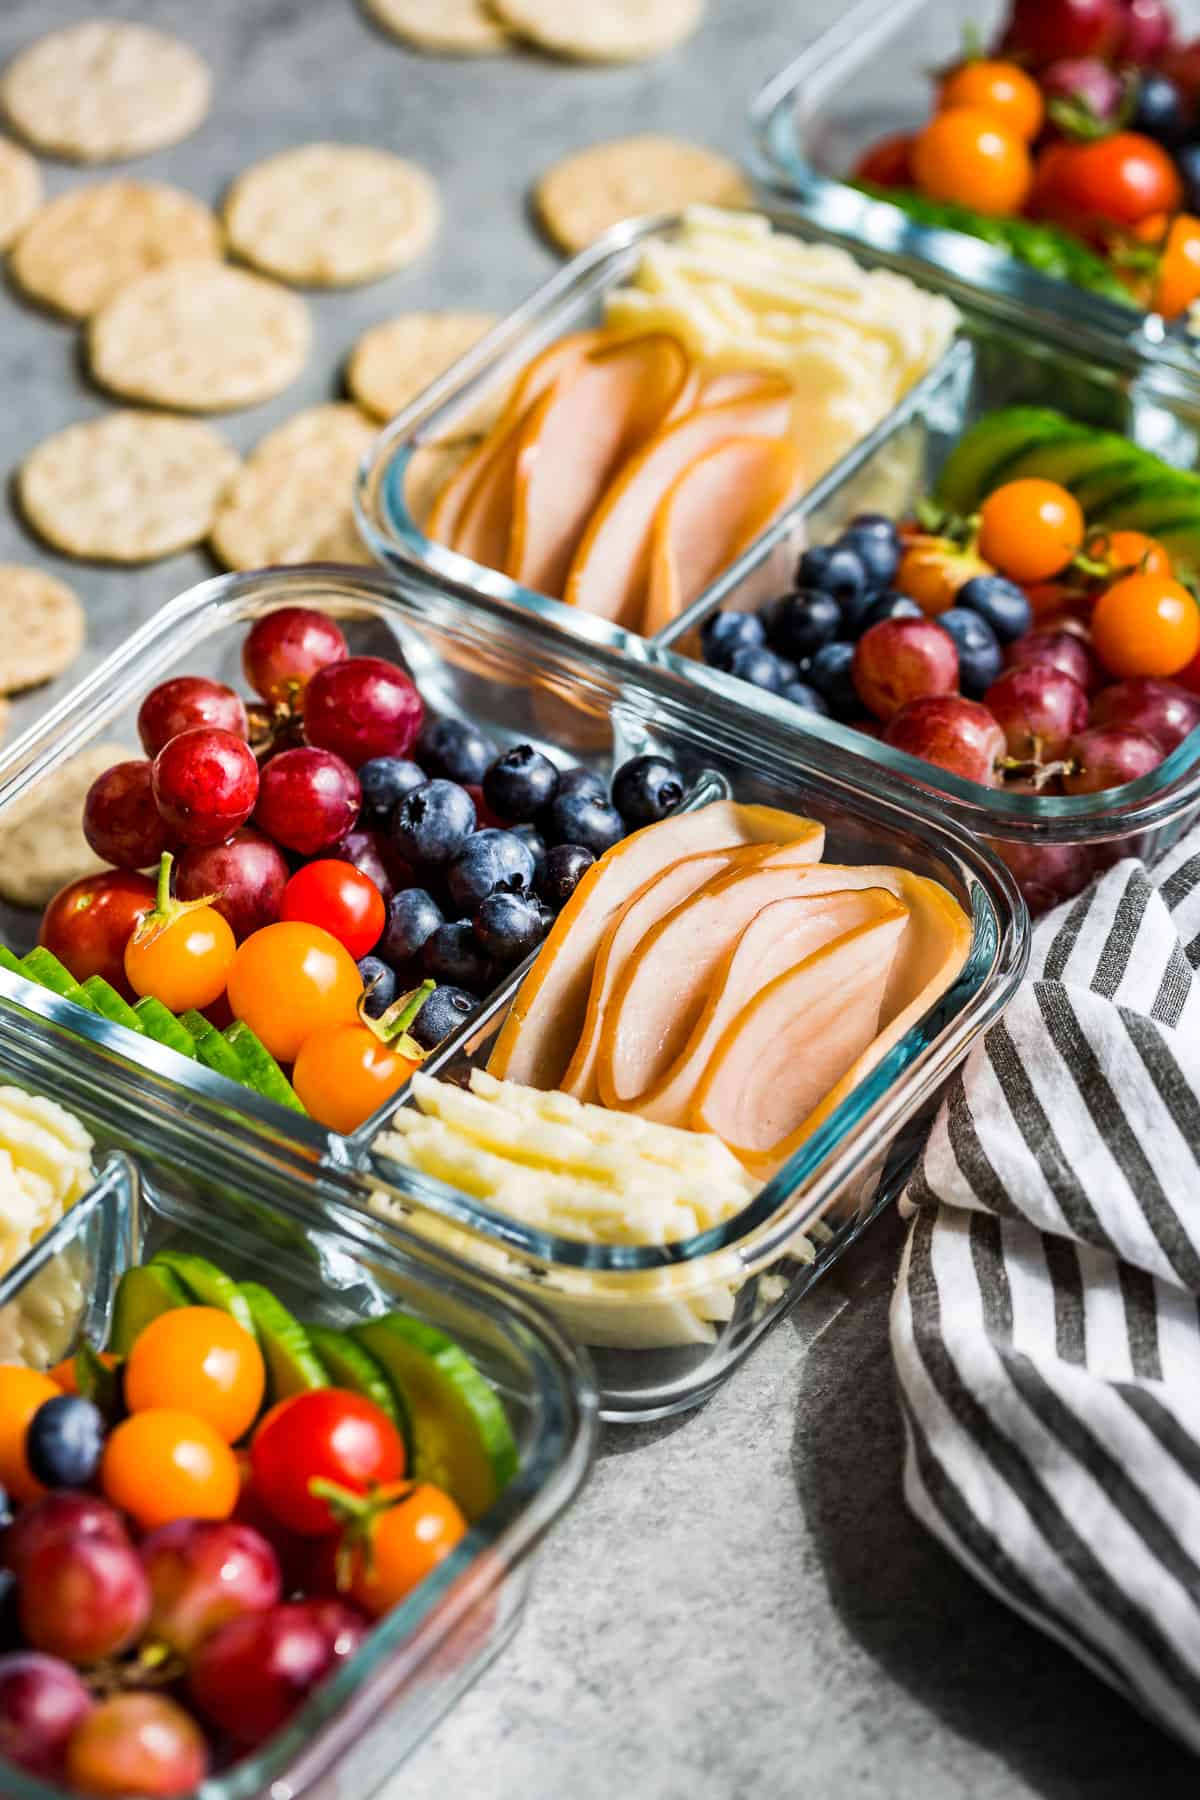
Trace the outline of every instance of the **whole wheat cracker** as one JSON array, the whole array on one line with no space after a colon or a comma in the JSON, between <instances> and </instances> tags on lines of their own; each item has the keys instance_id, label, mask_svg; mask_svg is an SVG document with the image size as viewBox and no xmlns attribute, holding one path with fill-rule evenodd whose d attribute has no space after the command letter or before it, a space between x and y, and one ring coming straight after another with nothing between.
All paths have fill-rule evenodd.
<instances>
[{"instance_id":1,"label":"whole wheat cracker","mask_svg":"<svg viewBox=\"0 0 1200 1800\"><path fill-rule=\"evenodd\" d=\"M624 219L649 213L678 211L691 204L744 207L753 197L744 176L733 162L715 152L685 141L652 133L598 143L569 156L549 168L536 184L535 199L540 219L554 242L569 253L579 252Z\"/></svg>"},{"instance_id":2,"label":"whole wheat cracker","mask_svg":"<svg viewBox=\"0 0 1200 1800\"><path fill-rule=\"evenodd\" d=\"M311 560L369 560L360 546L353 521L352 488L359 461L375 437L375 428L354 405L332 402L304 410L267 435L251 453L225 493L213 523L210 546L223 565L234 570Z\"/></svg>"},{"instance_id":3,"label":"whole wheat cracker","mask_svg":"<svg viewBox=\"0 0 1200 1800\"><path fill-rule=\"evenodd\" d=\"M544 50L572 60L608 62L640 61L663 53L678 45L695 30L703 14L703 0L488 0L500 21Z\"/></svg>"},{"instance_id":4,"label":"whole wheat cracker","mask_svg":"<svg viewBox=\"0 0 1200 1800\"><path fill-rule=\"evenodd\" d=\"M24 149L7 139L0 138L0 251L7 249L37 211L42 195L42 182L37 163Z\"/></svg>"},{"instance_id":5,"label":"whole wheat cracker","mask_svg":"<svg viewBox=\"0 0 1200 1800\"><path fill-rule=\"evenodd\" d=\"M52 574L30 565L0 563L0 691L6 694L43 683L64 673L81 653L86 637L86 620L83 607L72 589Z\"/></svg>"},{"instance_id":6,"label":"whole wheat cracker","mask_svg":"<svg viewBox=\"0 0 1200 1800\"><path fill-rule=\"evenodd\" d=\"M0 82L0 101L14 130L28 143L49 154L84 162L101 162L138 156L178 141L198 125L208 110L212 85L207 65L189 45L158 30L126 21L95 19L54 31L32 43L9 63Z\"/></svg>"},{"instance_id":7,"label":"whole wheat cracker","mask_svg":"<svg viewBox=\"0 0 1200 1800\"><path fill-rule=\"evenodd\" d=\"M114 742L102 742L84 750L29 789L0 814L0 897L14 905L31 908L44 906L65 884L107 867L85 841L81 823L84 801L93 782L114 764L135 758L141 753Z\"/></svg>"},{"instance_id":8,"label":"whole wheat cracker","mask_svg":"<svg viewBox=\"0 0 1200 1800\"><path fill-rule=\"evenodd\" d=\"M20 236L10 258L10 270L21 288L35 299L72 318L85 319L102 307L122 286L146 272L169 264L217 261L222 256L222 233L214 213L196 197L164 184L115 179L67 191L40 208Z\"/></svg>"},{"instance_id":9,"label":"whole wheat cracker","mask_svg":"<svg viewBox=\"0 0 1200 1800\"><path fill-rule=\"evenodd\" d=\"M366 12L384 29L416 49L435 54L466 55L495 54L508 48L512 41L511 35L499 21L485 0L364 0Z\"/></svg>"}]
</instances>

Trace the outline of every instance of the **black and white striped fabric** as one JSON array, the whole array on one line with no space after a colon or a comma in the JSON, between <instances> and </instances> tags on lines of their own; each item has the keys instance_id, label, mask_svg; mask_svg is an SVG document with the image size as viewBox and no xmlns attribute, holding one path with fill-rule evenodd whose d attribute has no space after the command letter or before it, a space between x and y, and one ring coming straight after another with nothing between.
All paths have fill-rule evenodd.
<instances>
[{"instance_id":1,"label":"black and white striped fabric","mask_svg":"<svg viewBox=\"0 0 1200 1800\"><path fill-rule=\"evenodd\" d=\"M1115 865L1089 892L1037 925L1030 979L952 1084L905 1202L915 1215L893 1304L890 1328L907 1435L905 1494L914 1512L984 1584L1072 1650L1196 1751L1200 1751L1200 833L1195 832L1151 870L1132 860Z\"/></svg>"}]
</instances>

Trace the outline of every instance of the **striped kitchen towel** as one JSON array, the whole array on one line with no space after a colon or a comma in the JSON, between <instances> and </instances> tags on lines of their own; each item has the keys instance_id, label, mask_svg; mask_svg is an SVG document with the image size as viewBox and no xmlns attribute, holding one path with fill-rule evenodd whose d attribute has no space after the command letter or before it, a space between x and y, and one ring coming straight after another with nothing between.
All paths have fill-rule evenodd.
<instances>
[{"instance_id":1,"label":"striped kitchen towel","mask_svg":"<svg viewBox=\"0 0 1200 1800\"><path fill-rule=\"evenodd\" d=\"M954 1081L904 1201L915 1215L892 1308L891 1333L906 1431L905 1494L914 1512L982 1582L1033 1622L1056 1637L1193 1749L1200 1752L1200 833L1194 832L1152 870L1128 860L1036 927L1030 979Z\"/></svg>"}]
</instances>

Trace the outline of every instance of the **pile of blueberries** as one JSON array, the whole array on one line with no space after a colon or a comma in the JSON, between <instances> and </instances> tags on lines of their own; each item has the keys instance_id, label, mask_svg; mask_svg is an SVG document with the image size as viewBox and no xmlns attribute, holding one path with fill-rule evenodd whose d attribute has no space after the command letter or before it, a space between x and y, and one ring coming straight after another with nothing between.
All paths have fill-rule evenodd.
<instances>
[{"instance_id":1,"label":"pile of blueberries","mask_svg":"<svg viewBox=\"0 0 1200 1800\"><path fill-rule=\"evenodd\" d=\"M415 760L381 756L358 768L363 801L359 826L385 842L403 871L388 902L387 923L374 952L360 961L370 1012L378 1017L398 994L429 976L438 984L412 1027L414 1037L429 1050L466 1020L503 975L536 948L592 863L628 834L665 817L683 799L684 783L675 765L657 755L641 755L621 765L610 786L584 766L563 770L530 743L519 744L501 753L474 726L452 719L428 719L414 747Z\"/></svg>"},{"instance_id":2,"label":"pile of blueberries","mask_svg":"<svg viewBox=\"0 0 1200 1800\"><path fill-rule=\"evenodd\" d=\"M895 521L878 513L858 514L834 543L805 550L799 561L795 589L752 614L727 608L710 616L700 628L704 662L811 711L847 722L862 722L869 717L856 690L852 670L856 643L869 628L887 619L927 616L918 601L892 589L904 549ZM937 623L952 635L958 652L960 691L969 697L980 697L1003 670L1003 645L1031 628L1032 614L1028 598L1018 586L1001 576L978 575L959 588L954 605L937 616Z\"/></svg>"}]
</instances>

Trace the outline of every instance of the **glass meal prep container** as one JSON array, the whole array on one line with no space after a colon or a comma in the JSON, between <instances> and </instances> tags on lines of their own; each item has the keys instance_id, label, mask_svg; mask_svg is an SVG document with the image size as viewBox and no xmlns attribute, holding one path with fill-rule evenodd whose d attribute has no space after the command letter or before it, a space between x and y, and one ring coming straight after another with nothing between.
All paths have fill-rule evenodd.
<instances>
[{"instance_id":1,"label":"glass meal prep container","mask_svg":"<svg viewBox=\"0 0 1200 1800\"><path fill-rule=\"evenodd\" d=\"M757 179L775 195L794 204L808 221L853 250L875 250L917 280L933 281L957 299L971 301L1102 354L1126 354L1157 369L1162 378L1192 385L1200 378L1200 356L1182 321L1168 322L1014 259L1006 250L960 232L917 223L898 206L852 187L850 173L865 150L887 134L916 130L930 118L935 73L962 52L964 25L968 18L986 43L993 41L1007 9L995 0L972 5L967 14L952 0L858 0L763 87L751 108L751 167Z\"/></svg>"},{"instance_id":2,"label":"glass meal prep container","mask_svg":"<svg viewBox=\"0 0 1200 1800\"><path fill-rule=\"evenodd\" d=\"M596 1396L586 1361L551 1321L485 1277L462 1268L430 1245L404 1244L372 1224L338 1175L313 1169L281 1142L266 1146L232 1127L220 1137L208 1136L178 1098L155 1089L128 1067L118 1075L56 1023L32 1026L17 1008L0 1008L0 1080L50 1097L80 1117L96 1140L94 1186L0 1283L0 1358L49 1367L84 1338L101 1344L111 1323L115 1288L124 1269L169 1245L205 1255L237 1278L257 1277L303 1318L342 1327L395 1307L447 1332L467 1351L500 1394L517 1441L520 1465L504 1492L437 1572L373 1628L365 1644L273 1739L195 1790L205 1800L247 1800L270 1793L294 1800L366 1800L506 1642L520 1620L534 1548L585 1480L596 1439ZM66 1789L26 1776L0 1757L0 1790L8 1800L70 1800Z\"/></svg>"},{"instance_id":3,"label":"glass meal prep container","mask_svg":"<svg viewBox=\"0 0 1200 1800\"><path fill-rule=\"evenodd\" d=\"M215 1144L228 1132L269 1162L275 1154L344 1169L373 1225L432 1236L505 1278L508 1286L557 1309L574 1334L598 1346L605 1417L630 1418L674 1411L703 1399L768 1327L831 1264L870 1213L895 1193L908 1165L916 1121L979 1032L997 1017L1018 983L1028 953L1026 913L1003 866L841 745L802 740L782 724L760 720L727 691L703 694L680 659L634 640L632 652L582 644L547 623L433 580L316 567L215 579L172 602L12 750L0 773L0 811L99 734L126 731L144 692L163 676L184 671L235 679L241 642L249 622L281 604L321 605L337 615L352 647L402 656L432 710L472 721L502 744L526 741L607 772L650 747L674 757L690 787L690 806L727 794L811 815L825 823L830 860L899 864L943 882L972 922L971 952L957 981L738 1219L686 1242L643 1248L604 1247L529 1231L448 1187L401 1168L371 1148L391 1109L386 1107L351 1137L338 1137L0 969L0 1012L39 1017L60 1039L73 1023L78 1063L112 1085L131 1082ZM519 969L426 1066L433 1071L480 1053L519 985ZM695 1309L715 1303L720 1316L697 1332ZM798 1242L827 1213L834 1227Z\"/></svg>"}]
</instances>

